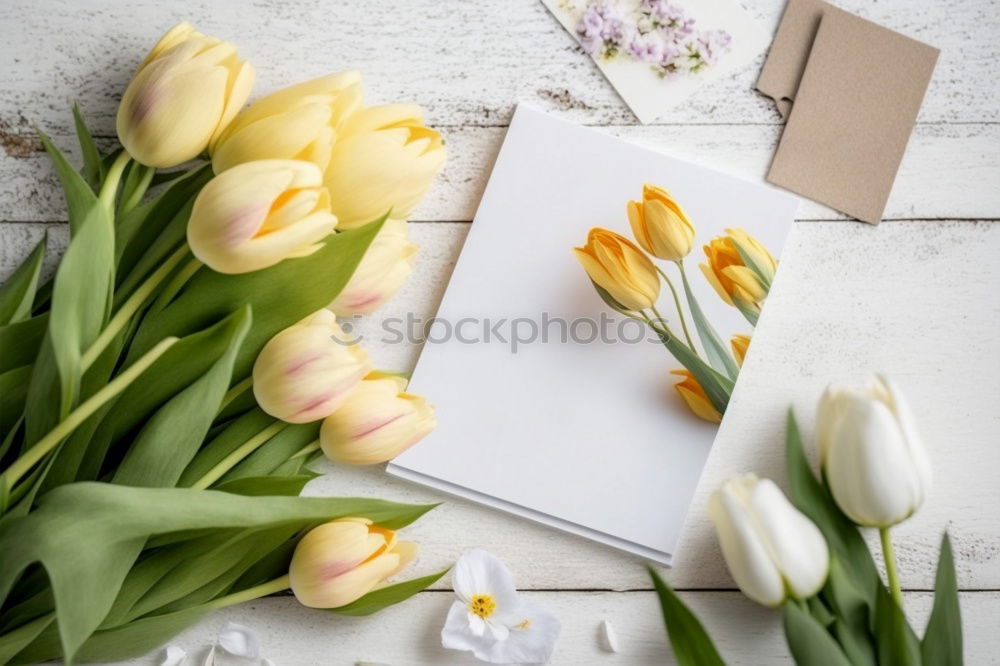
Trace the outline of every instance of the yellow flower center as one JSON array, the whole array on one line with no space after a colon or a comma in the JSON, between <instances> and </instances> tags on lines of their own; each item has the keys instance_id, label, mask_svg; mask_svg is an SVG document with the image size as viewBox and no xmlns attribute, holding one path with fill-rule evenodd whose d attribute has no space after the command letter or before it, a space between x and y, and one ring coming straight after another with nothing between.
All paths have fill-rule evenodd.
<instances>
[{"instance_id":1,"label":"yellow flower center","mask_svg":"<svg viewBox=\"0 0 1000 666\"><path fill-rule=\"evenodd\" d=\"M489 617L494 613L496 606L494 599L488 595L475 595L470 602L470 611L474 614L484 619Z\"/></svg>"}]
</instances>

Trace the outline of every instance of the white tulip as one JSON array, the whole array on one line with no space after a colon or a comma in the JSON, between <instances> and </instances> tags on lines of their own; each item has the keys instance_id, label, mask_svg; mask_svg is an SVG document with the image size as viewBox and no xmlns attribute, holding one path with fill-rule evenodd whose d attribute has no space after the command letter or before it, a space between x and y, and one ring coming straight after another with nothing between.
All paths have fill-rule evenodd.
<instances>
[{"instance_id":1,"label":"white tulip","mask_svg":"<svg viewBox=\"0 0 1000 666\"><path fill-rule=\"evenodd\" d=\"M817 417L817 437L821 462L826 481L837 504L846 515L859 525L886 528L901 522L913 514L922 504L931 484L931 465L916 429L910 409L896 388L884 376L877 376L866 389L829 387L820 400Z\"/></svg>"},{"instance_id":2,"label":"white tulip","mask_svg":"<svg viewBox=\"0 0 1000 666\"><path fill-rule=\"evenodd\" d=\"M805 599L816 594L825 582L829 567L828 547L819 529L789 502L780 489L771 481L749 474L728 480L709 500L708 513L717 531L722 551L730 572L743 593L752 600L769 607L778 607L788 598Z\"/></svg>"}]
</instances>

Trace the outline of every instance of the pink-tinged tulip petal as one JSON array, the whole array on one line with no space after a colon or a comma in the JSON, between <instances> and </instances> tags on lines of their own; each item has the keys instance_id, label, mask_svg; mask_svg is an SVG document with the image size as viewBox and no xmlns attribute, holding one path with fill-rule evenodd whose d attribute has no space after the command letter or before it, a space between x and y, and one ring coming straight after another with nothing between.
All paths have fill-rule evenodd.
<instances>
[{"instance_id":1,"label":"pink-tinged tulip petal","mask_svg":"<svg viewBox=\"0 0 1000 666\"><path fill-rule=\"evenodd\" d=\"M373 372L350 392L342 404L325 419L320 431L320 444L325 454L333 460L346 464L365 465L382 463L395 457L427 435L436 425L433 408L422 397L404 393L405 381L398 377Z\"/></svg>"},{"instance_id":2,"label":"pink-tinged tulip petal","mask_svg":"<svg viewBox=\"0 0 1000 666\"><path fill-rule=\"evenodd\" d=\"M234 44L198 33L186 22L170 30L150 52L137 69L122 98L117 117L117 132L122 145L139 162L152 167L171 167L193 159L208 148L246 101L253 83L254 73L252 66L238 58Z\"/></svg>"},{"instance_id":3,"label":"pink-tinged tulip petal","mask_svg":"<svg viewBox=\"0 0 1000 666\"><path fill-rule=\"evenodd\" d=\"M330 415L348 399L353 390L371 370L372 364L367 352L357 344L350 343L336 322L334 314L326 310L321 310L303 321L278 333L262 349L253 367L253 388L255 397L262 410L275 417L290 423L307 423L322 419Z\"/></svg>"},{"instance_id":4,"label":"pink-tinged tulip petal","mask_svg":"<svg viewBox=\"0 0 1000 666\"><path fill-rule=\"evenodd\" d=\"M388 578L399 572L416 555L416 545L410 542L397 542L395 532L372 525L369 520L354 518L334 520L311 530L298 544L290 564L289 575L291 587L297 599L304 605L316 608L337 608L351 603L379 586Z\"/></svg>"},{"instance_id":5,"label":"pink-tinged tulip petal","mask_svg":"<svg viewBox=\"0 0 1000 666\"><path fill-rule=\"evenodd\" d=\"M269 267L291 257L303 256L317 249L318 243L331 234L336 226L336 219L329 211L329 197L322 183L322 173L313 163L294 160L262 160L242 164L215 177L200 192L193 207L187 230L188 241L195 256L218 273L244 273Z\"/></svg>"}]
</instances>

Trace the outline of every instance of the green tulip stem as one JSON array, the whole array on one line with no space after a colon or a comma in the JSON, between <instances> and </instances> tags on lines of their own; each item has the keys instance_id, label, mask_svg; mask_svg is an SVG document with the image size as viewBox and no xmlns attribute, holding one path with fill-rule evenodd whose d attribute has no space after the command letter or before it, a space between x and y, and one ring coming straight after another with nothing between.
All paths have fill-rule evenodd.
<instances>
[{"instance_id":1,"label":"green tulip stem","mask_svg":"<svg viewBox=\"0 0 1000 666\"><path fill-rule=\"evenodd\" d=\"M85 372L108 346L116 336L128 323L145 302L188 252L188 246L185 244L161 264L118 310L92 344L83 354L81 360L81 372Z\"/></svg>"},{"instance_id":2,"label":"green tulip stem","mask_svg":"<svg viewBox=\"0 0 1000 666\"><path fill-rule=\"evenodd\" d=\"M307 445L291 456L290 460L294 460L310 454L315 451L320 450L320 440L318 439Z\"/></svg>"},{"instance_id":3,"label":"green tulip stem","mask_svg":"<svg viewBox=\"0 0 1000 666\"><path fill-rule=\"evenodd\" d=\"M151 308L151 312L158 312L166 307L194 274L204 266L202 262L196 258L191 258L188 263L183 266L166 285L161 291ZM189 247L186 243L181 249Z\"/></svg>"},{"instance_id":4,"label":"green tulip stem","mask_svg":"<svg viewBox=\"0 0 1000 666\"><path fill-rule=\"evenodd\" d=\"M150 168L144 171L139 182L128 198L122 202L120 209L120 214L125 215L133 210L141 201L149 187L155 174L155 169Z\"/></svg>"},{"instance_id":5,"label":"green tulip stem","mask_svg":"<svg viewBox=\"0 0 1000 666\"><path fill-rule=\"evenodd\" d=\"M689 347L693 350L697 350L694 344L687 325L686 320L677 291L673 283L667 275L658 265L656 269L660 275L665 281L670 289L680 321L683 332ZM663 318L653 305L653 311L662 322ZM681 265L679 261L677 265Z\"/></svg>"},{"instance_id":6,"label":"green tulip stem","mask_svg":"<svg viewBox=\"0 0 1000 666\"><path fill-rule=\"evenodd\" d=\"M101 407L124 390L129 385L172 346L179 338L168 336L75 409L61 422L12 464L0 477L0 487L11 489L20 478Z\"/></svg>"},{"instance_id":7,"label":"green tulip stem","mask_svg":"<svg viewBox=\"0 0 1000 666\"><path fill-rule=\"evenodd\" d=\"M221 402L218 411L220 413L241 394L252 387L253 383L253 377L248 377L235 385L226 393Z\"/></svg>"},{"instance_id":8,"label":"green tulip stem","mask_svg":"<svg viewBox=\"0 0 1000 666\"><path fill-rule=\"evenodd\" d=\"M227 607L250 601L286 590L290 588L290 580L288 575L286 575L261 584L214 600L210 603L211 607L216 610Z\"/></svg>"},{"instance_id":9,"label":"green tulip stem","mask_svg":"<svg viewBox=\"0 0 1000 666\"><path fill-rule=\"evenodd\" d=\"M227 456L190 487L197 489L205 489L209 487L245 458L285 428L288 424L278 420L248 440Z\"/></svg>"},{"instance_id":10,"label":"green tulip stem","mask_svg":"<svg viewBox=\"0 0 1000 666\"><path fill-rule=\"evenodd\" d=\"M124 170L131 158L128 152L123 149L116 158L109 170L99 192L98 199L102 206L113 216L115 198Z\"/></svg>"},{"instance_id":11,"label":"green tulip stem","mask_svg":"<svg viewBox=\"0 0 1000 666\"><path fill-rule=\"evenodd\" d=\"M893 546L891 541L889 528L879 528L880 539L886 568L887 577L892 598L893 598L901 610L903 607L903 599Z\"/></svg>"}]
</instances>

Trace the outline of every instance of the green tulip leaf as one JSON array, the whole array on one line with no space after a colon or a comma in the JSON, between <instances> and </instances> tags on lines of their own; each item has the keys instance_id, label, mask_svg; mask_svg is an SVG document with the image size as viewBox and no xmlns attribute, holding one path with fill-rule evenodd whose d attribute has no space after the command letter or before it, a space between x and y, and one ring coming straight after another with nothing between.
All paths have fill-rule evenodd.
<instances>
[{"instance_id":1,"label":"green tulip leaf","mask_svg":"<svg viewBox=\"0 0 1000 666\"><path fill-rule=\"evenodd\" d=\"M0 637L0 664L7 664L17 655L35 640L54 622L55 616L52 612L24 624L12 631L3 633ZM25 660L20 663L30 663Z\"/></svg>"},{"instance_id":2,"label":"green tulip leaf","mask_svg":"<svg viewBox=\"0 0 1000 666\"><path fill-rule=\"evenodd\" d=\"M353 498L250 497L215 491L168 488L138 488L87 482L60 486L43 496L34 512L6 523L0 535L0 606L7 604L12 587L28 566L39 562L48 574L54 597L62 655L71 664L79 650L108 614L129 572L150 536L180 531L265 528L296 524L305 526L342 517L361 516L389 529L398 529L416 520L433 506L398 504L381 500Z\"/></svg>"},{"instance_id":3,"label":"green tulip leaf","mask_svg":"<svg viewBox=\"0 0 1000 666\"><path fill-rule=\"evenodd\" d=\"M73 237L55 275L48 325L47 339L58 376L59 400L46 409L40 405L38 398L51 398L52 371L46 364L36 364L29 396L34 395L36 399L31 401L33 409L26 414L27 440L32 443L68 414L79 398L83 353L97 338L108 318L114 270L113 263L115 236L111 218L90 187L43 134L42 142L53 161L64 187Z\"/></svg>"},{"instance_id":4,"label":"green tulip leaf","mask_svg":"<svg viewBox=\"0 0 1000 666\"><path fill-rule=\"evenodd\" d=\"M77 104L74 104L72 108L76 133L80 145L83 161L82 175L84 179L94 192L97 192L106 172L102 164L103 157L94 141Z\"/></svg>"},{"instance_id":5,"label":"green tulip leaf","mask_svg":"<svg viewBox=\"0 0 1000 666\"><path fill-rule=\"evenodd\" d=\"M871 612L866 595L847 574L836 556L831 555L829 575L820 596L833 612L835 618L830 629L851 663L857 666L876 666L875 645L870 632L871 620Z\"/></svg>"},{"instance_id":6,"label":"green tulip leaf","mask_svg":"<svg viewBox=\"0 0 1000 666\"><path fill-rule=\"evenodd\" d=\"M51 141L47 135L39 131L39 136L42 144L51 159L63 187L67 208L71 237L75 237L79 233L87 219L98 205L97 196L94 190Z\"/></svg>"},{"instance_id":7,"label":"green tulip leaf","mask_svg":"<svg viewBox=\"0 0 1000 666\"><path fill-rule=\"evenodd\" d=\"M0 355L0 372L5 372L15 368L30 365L34 362L40 352L48 327L48 314L46 313L25 320L0 327Z\"/></svg>"},{"instance_id":8,"label":"green tulip leaf","mask_svg":"<svg viewBox=\"0 0 1000 666\"><path fill-rule=\"evenodd\" d=\"M436 582L451 569L446 569L437 573L380 588L368 593L350 604L329 610L334 613L341 615L354 616L365 616L373 614L385 608L410 598Z\"/></svg>"},{"instance_id":9,"label":"green tulip leaf","mask_svg":"<svg viewBox=\"0 0 1000 666\"><path fill-rule=\"evenodd\" d=\"M0 374L0 423L0 437L5 437L13 429L15 424L20 424L26 398L28 382L32 372L32 366L22 366ZM0 459L4 454L6 449L0 448Z\"/></svg>"},{"instance_id":10,"label":"green tulip leaf","mask_svg":"<svg viewBox=\"0 0 1000 666\"><path fill-rule=\"evenodd\" d=\"M725 663L717 651L710 637L697 617L681 600L673 590L652 567L648 567L660 604L666 629L673 652L679 666L721 666Z\"/></svg>"},{"instance_id":11,"label":"green tulip leaf","mask_svg":"<svg viewBox=\"0 0 1000 666\"><path fill-rule=\"evenodd\" d=\"M47 234L45 234L30 254L0 288L0 327L26 320L30 317L47 244Z\"/></svg>"},{"instance_id":12,"label":"green tulip leaf","mask_svg":"<svg viewBox=\"0 0 1000 666\"><path fill-rule=\"evenodd\" d=\"M803 449L801 438L793 413L789 410L787 420L786 443L786 470L789 487L789 496L794 505L815 523L823 534L831 550L832 555L844 569L847 578L855 582L857 590L862 593L869 608L874 608L874 590L882 584L866 543L855 525L840 511L829 492L813 475Z\"/></svg>"},{"instance_id":13,"label":"green tulip leaf","mask_svg":"<svg viewBox=\"0 0 1000 666\"><path fill-rule=\"evenodd\" d=\"M266 476L272 473L311 443L318 439L321 422L304 424L292 424L287 426L263 445L247 457L221 478L221 484L248 477Z\"/></svg>"},{"instance_id":14,"label":"green tulip leaf","mask_svg":"<svg viewBox=\"0 0 1000 666\"><path fill-rule=\"evenodd\" d=\"M118 398L91 437L86 440L85 451L77 455L75 480L95 480L101 477L102 470L116 470L128 449L126 438L175 396L182 392L207 373L226 352L232 344L232 330L235 320L223 318L205 329L181 339L172 346L130 385L129 389Z\"/></svg>"},{"instance_id":15,"label":"green tulip leaf","mask_svg":"<svg viewBox=\"0 0 1000 666\"><path fill-rule=\"evenodd\" d=\"M195 274L173 302L161 311L148 315L138 333L130 353L131 358L140 355L158 341L169 335L182 336L202 328L246 304L252 305L255 320L235 363L234 378L247 377L259 351L268 340L280 331L328 305L347 283L368 247L385 221L385 216L360 228L331 235L320 249L308 257L288 259L267 269L238 275L228 275L204 269Z\"/></svg>"},{"instance_id":16,"label":"green tulip leaf","mask_svg":"<svg viewBox=\"0 0 1000 666\"><path fill-rule=\"evenodd\" d=\"M113 478L114 483L133 486L174 486L190 460L194 457L210 428L231 381L233 364L240 346L250 327L252 318L248 305L221 322L219 334L228 340L224 351L207 372L173 397L149 419L128 451Z\"/></svg>"},{"instance_id":17,"label":"green tulip leaf","mask_svg":"<svg viewBox=\"0 0 1000 666\"><path fill-rule=\"evenodd\" d=\"M317 474L309 474L251 477L242 477L220 483L212 489L247 496L298 496L308 482L317 477Z\"/></svg>"},{"instance_id":18,"label":"green tulip leaf","mask_svg":"<svg viewBox=\"0 0 1000 666\"><path fill-rule=\"evenodd\" d=\"M920 643L910 626L902 610L884 586L879 584L876 589L876 595L873 627L873 631L877 644L879 664L891 664L895 666L919 666L923 663Z\"/></svg>"},{"instance_id":19,"label":"green tulip leaf","mask_svg":"<svg viewBox=\"0 0 1000 666\"><path fill-rule=\"evenodd\" d=\"M211 170L207 166L192 171L173 184L157 197L140 205L127 213L119 220L116 230L118 241L116 249L116 260L117 270L120 278L116 298L121 301L134 291L137 286L184 242L186 235L186 228L195 197L212 176Z\"/></svg>"},{"instance_id":20,"label":"green tulip leaf","mask_svg":"<svg viewBox=\"0 0 1000 666\"><path fill-rule=\"evenodd\" d=\"M718 372L703 360L690 348L674 336L670 336L665 338L663 343L675 358L679 362L692 374L704 390L709 399L720 414L724 414L734 387L734 382L728 377Z\"/></svg>"},{"instance_id":21,"label":"green tulip leaf","mask_svg":"<svg viewBox=\"0 0 1000 666\"><path fill-rule=\"evenodd\" d=\"M254 408L231 422L218 434L200 449L181 475L176 485L180 487L190 487L206 475L227 457L251 439L279 422L259 408ZM275 433L272 437L281 433Z\"/></svg>"},{"instance_id":22,"label":"green tulip leaf","mask_svg":"<svg viewBox=\"0 0 1000 666\"><path fill-rule=\"evenodd\" d=\"M710 364L713 368L735 382L739 372L739 367L729 350L703 312L686 276L686 272L681 268L682 281L689 309Z\"/></svg>"},{"instance_id":23,"label":"green tulip leaf","mask_svg":"<svg viewBox=\"0 0 1000 666\"><path fill-rule=\"evenodd\" d=\"M838 644L820 621L813 617L795 601L785 602L783 610L784 630L788 645L796 664L800 666L852 666L846 657Z\"/></svg>"},{"instance_id":24,"label":"green tulip leaf","mask_svg":"<svg viewBox=\"0 0 1000 666\"><path fill-rule=\"evenodd\" d=\"M963 662L963 642L957 582L949 536L946 532L942 538L938 566L936 574L934 603L921 645L921 651L924 663L929 665L960 666Z\"/></svg>"},{"instance_id":25,"label":"green tulip leaf","mask_svg":"<svg viewBox=\"0 0 1000 666\"><path fill-rule=\"evenodd\" d=\"M752 326L756 326L758 322L760 314L758 307L756 305L737 296L733 296L732 298L735 306Z\"/></svg>"}]
</instances>

